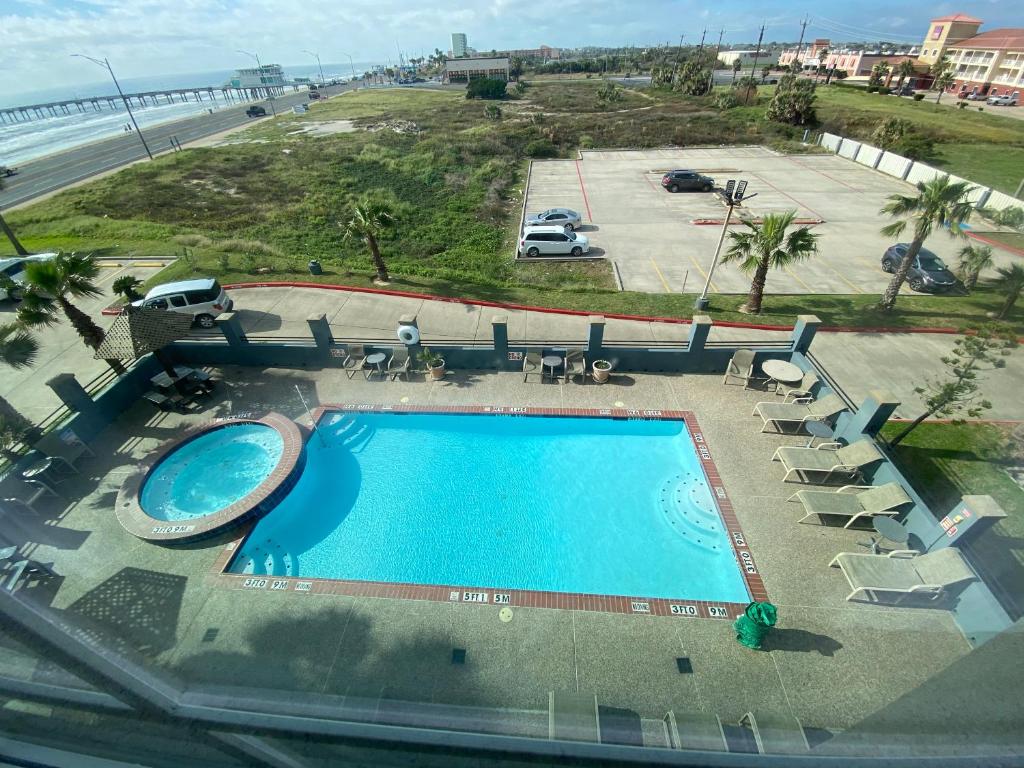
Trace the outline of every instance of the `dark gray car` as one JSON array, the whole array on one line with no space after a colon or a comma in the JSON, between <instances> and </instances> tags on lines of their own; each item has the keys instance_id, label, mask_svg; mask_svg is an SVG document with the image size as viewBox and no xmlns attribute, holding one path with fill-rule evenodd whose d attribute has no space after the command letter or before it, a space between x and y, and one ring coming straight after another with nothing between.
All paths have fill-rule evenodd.
<instances>
[{"instance_id":1,"label":"dark gray car","mask_svg":"<svg viewBox=\"0 0 1024 768\"><path fill-rule=\"evenodd\" d=\"M925 248L921 248L907 274L907 282L912 290L920 292L941 292L948 291L956 285L957 279L938 256ZM898 243L888 248L881 259L882 269L888 273L894 273L910 247L909 243Z\"/></svg>"},{"instance_id":2,"label":"dark gray car","mask_svg":"<svg viewBox=\"0 0 1024 768\"><path fill-rule=\"evenodd\" d=\"M692 190L708 192L714 190L714 180L708 177L691 170L671 170L664 175L661 183L664 188L673 193L686 190Z\"/></svg>"}]
</instances>

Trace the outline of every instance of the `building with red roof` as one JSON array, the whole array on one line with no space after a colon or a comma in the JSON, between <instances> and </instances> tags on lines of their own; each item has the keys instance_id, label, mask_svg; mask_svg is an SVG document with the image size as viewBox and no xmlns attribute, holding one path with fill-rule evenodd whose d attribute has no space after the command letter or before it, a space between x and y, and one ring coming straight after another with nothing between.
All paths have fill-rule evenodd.
<instances>
[{"instance_id":1,"label":"building with red roof","mask_svg":"<svg viewBox=\"0 0 1024 768\"><path fill-rule=\"evenodd\" d=\"M1024 28L1004 28L984 32L949 45L946 54L956 80L949 90L963 98L972 93L982 96L1007 95L1017 94L1024 89Z\"/></svg>"}]
</instances>

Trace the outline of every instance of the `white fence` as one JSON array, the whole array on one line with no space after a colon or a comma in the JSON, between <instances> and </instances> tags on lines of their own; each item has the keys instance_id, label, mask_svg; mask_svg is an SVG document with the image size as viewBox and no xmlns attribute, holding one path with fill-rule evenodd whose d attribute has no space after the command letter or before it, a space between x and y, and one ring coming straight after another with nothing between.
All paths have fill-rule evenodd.
<instances>
[{"instance_id":1,"label":"white fence","mask_svg":"<svg viewBox=\"0 0 1024 768\"><path fill-rule=\"evenodd\" d=\"M846 158L912 184L928 181L940 175L948 175L953 182L969 181L908 158L850 139L824 132L820 137L819 144L842 157ZM975 184L967 199L977 207L985 207L1001 210L1011 207L1024 207L1024 201L1018 199L984 186Z\"/></svg>"}]
</instances>

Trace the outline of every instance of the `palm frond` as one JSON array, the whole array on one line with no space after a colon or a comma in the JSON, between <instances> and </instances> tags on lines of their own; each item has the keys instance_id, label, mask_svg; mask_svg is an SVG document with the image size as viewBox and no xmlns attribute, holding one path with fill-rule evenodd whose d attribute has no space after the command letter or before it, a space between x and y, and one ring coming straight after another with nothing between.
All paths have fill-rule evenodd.
<instances>
[{"instance_id":1,"label":"palm frond","mask_svg":"<svg viewBox=\"0 0 1024 768\"><path fill-rule=\"evenodd\" d=\"M36 287L25 292L23 301L19 304L17 312L18 322L27 327L49 327L59 323L56 301L48 296L41 295Z\"/></svg>"},{"instance_id":2,"label":"palm frond","mask_svg":"<svg viewBox=\"0 0 1024 768\"><path fill-rule=\"evenodd\" d=\"M27 367L33 364L40 348L38 341L24 328L15 323L11 323L0 326L0 360L3 364L16 369Z\"/></svg>"}]
</instances>

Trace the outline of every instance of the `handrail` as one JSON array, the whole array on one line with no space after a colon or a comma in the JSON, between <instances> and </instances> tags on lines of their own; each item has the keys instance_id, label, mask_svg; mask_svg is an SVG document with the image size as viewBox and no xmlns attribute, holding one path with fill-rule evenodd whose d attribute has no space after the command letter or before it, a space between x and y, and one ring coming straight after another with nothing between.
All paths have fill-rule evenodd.
<instances>
[{"instance_id":1,"label":"handrail","mask_svg":"<svg viewBox=\"0 0 1024 768\"><path fill-rule=\"evenodd\" d=\"M835 393L852 409L856 407L853 401L819 360L808 350L804 354L805 358L812 364L821 378L829 388Z\"/></svg>"},{"instance_id":2,"label":"handrail","mask_svg":"<svg viewBox=\"0 0 1024 768\"><path fill-rule=\"evenodd\" d=\"M760 348L790 350L792 347L792 341L788 339L784 340L761 340L755 341L733 340L712 340L706 341L704 346L707 348L734 348L755 349Z\"/></svg>"}]
</instances>

